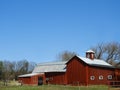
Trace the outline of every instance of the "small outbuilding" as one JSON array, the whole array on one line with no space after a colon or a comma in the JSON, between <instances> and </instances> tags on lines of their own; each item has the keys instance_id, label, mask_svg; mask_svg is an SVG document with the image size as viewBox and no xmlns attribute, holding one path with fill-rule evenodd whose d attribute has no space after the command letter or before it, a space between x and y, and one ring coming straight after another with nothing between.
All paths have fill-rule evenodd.
<instances>
[{"instance_id":1,"label":"small outbuilding","mask_svg":"<svg viewBox=\"0 0 120 90\"><path fill-rule=\"evenodd\" d=\"M43 63L39 64L36 66L31 74L27 74L18 76L19 77L19 81L20 81L24 84L40 85L45 84L63 84L65 81L66 64L66 60L65 62L55 62Z\"/></svg>"}]
</instances>

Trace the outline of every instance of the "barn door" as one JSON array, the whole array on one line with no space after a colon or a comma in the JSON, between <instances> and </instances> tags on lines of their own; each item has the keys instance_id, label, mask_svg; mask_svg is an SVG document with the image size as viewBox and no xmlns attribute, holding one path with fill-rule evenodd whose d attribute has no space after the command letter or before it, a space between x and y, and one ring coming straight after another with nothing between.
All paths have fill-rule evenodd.
<instances>
[{"instance_id":1,"label":"barn door","mask_svg":"<svg viewBox=\"0 0 120 90\"><path fill-rule=\"evenodd\" d=\"M38 77L38 85L42 85L43 83L43 77Z\"/></svg>"}]
</instances>

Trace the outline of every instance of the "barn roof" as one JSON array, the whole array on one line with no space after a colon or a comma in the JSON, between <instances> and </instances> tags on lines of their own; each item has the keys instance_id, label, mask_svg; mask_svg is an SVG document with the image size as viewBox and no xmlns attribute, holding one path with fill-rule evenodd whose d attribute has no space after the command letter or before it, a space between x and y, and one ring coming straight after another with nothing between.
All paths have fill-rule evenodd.
<instances>
[{"instance_id":1,"label":"barn roof","mask_svg":"<svg viewBox=\"0 0 120 90\"><path fill-rule=\"evenodd\" d=\"M29 77L41 74L44 74L42 73L31 73L29 74L20 75L17 77Z\"/></svg>"},{"instance_id":2,"label":"barn roof","mask_svg":"<svg viewBox=\"0 0 120 90\"><path fill-rule=\"evenodd\" d=\"M113 66L103 60L97 59L91 60L91 59L78 56L77 57L81 59L79 60L81 60L87 64L92 66L96 66L109 67L113 68Z\"/></svg>"},{"instance_id":3,"label":"barn roof","mask_svg":"<svg viewBox=\"0 0 120 90\"><path fill-rule=\"evenodd\" d=\"M43 72L41 73L48 72L66 72L66 61L62 62L56 62L42 63L38 64L34 69L32 73L39 73Z\"/></svg>"}]
</instances>

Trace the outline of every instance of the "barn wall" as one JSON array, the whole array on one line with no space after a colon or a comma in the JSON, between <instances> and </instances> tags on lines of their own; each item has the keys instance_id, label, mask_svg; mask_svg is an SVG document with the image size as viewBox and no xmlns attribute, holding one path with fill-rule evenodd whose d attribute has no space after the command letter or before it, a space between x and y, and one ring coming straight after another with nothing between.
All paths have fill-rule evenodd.
<instances>
[{"instance_id":1,"label":"barn wall","mask_svg":"<svg viewBox=\"0 0 120 90\"><path fill-rule=\"evenodd\" d=\"M36 85L38 84L38 76L32 76L31 79L31 84Z\"/></svg>"},{"instance_id":2,"label":"barn wall","mask_svg":"<svg viewBox=\"0 0 120 90\"><path fill-rule=\"evenodd\" d=\"M37 75L29 77L19 77L19 82L25 85L25 84L28 85L38 85L38 77L43 77L43 84L45 84L46 83L44 74L39 74L41 75Z\"/></svg>"},{"instance_id":3,"label":"barn wall","mask_svg":"<svg viewBox=\"0 0 120 90\"><path fill-rule=\"evenodd\" d=\"M20 83L23 84L31 84L31 77L20 77L19 80Z\"/></svg>"},{"instance_id":4,"label":"barn wall","mask_svg":"<svg viewBox=\"0 0 120 90\"><path fill-rule=\"evenodd\" d=\"M106 84L107 85L109 80L110 81L111 81L115 79L114 76L114 69L107 68L103 67L105 68L101 67L95 67L89 66L88 69L88 84L92 85L90 84L97 85L103 84L102 85ZM108 79L108 75L112 75L112 79ZM95 77L94 80L91 80L91 76L94 76ZM103 79L99 79L99 77L102 77L103 75Z\"/></svg>"},{"instance_id":5,"label":"barn wall","mask_svg":"<svg viewBox=\"0 0 120 90\"><path fill-rule=\"evenodd\" d=\"M116 68L115 71L115 79L116 81L120 81L120 68Z\"/></svg>"},{"instance_id":6,"label":"barn wall","mask_svg":"<svg viewBox=\"0 0 120 90\"><path fill-rule=\"evenodd\" d=\"M86 85L86 65L82 62L80 62L79 58L75 57L71 59L67 64L67 72L66 70L67 78L67 82L68 84L77 85Z\"/></svg>"},{"instance_id":7,"label":"barn wall","mask_svg":"<svg viewBox=\"0 0 120 90\"><path fill-rule=\"evenodd\" d=\"M66 77L65 72L48 72L50 73L45 73L46 81L46 83L53 84L66 84Z\"/></svg>"}]
</instances>

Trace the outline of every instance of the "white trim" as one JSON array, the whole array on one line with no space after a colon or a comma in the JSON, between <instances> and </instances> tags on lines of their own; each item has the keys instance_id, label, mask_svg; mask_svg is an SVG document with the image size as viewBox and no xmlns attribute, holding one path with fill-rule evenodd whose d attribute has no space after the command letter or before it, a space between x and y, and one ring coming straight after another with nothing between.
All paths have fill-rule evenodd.
<instances>
[{"instance_id":1,"label":"white trim","mask_svg":"<svg viewBox=\"0 0 120 90\"><path fill-rule=\"evenodd\" d=\"M41 74L45 74L43 73L31 73L29 74L20 75L17 77L29 77Z\"/></svg>"},{"instance_id":2,"label":"white trim","mask_svg":"<svg viewBox=\"0 0 120 90\"><path fill-rule=\"evenodd\" d=\"M99 80L103 80L103 76L101 74L99 77Z\"/></svg>"},{"instance_id":3,"label":"white trim","mask_svg":"<svg viewBox=\"0 0 120 90\"><path fill-rule=\"evenodd\" d=\"M108 75L107 77L110 81L112 79L112 75Z\"/></svg>"},{"instance_id":4,"label":"white trim","mask_svg":"<svg viewBox=\"0 0 120 90\"><path fill-rule=\"evenodd\" d=\"M95 80L95 76L90 76L90 80Z\"/></svg>"}]
</instances>

